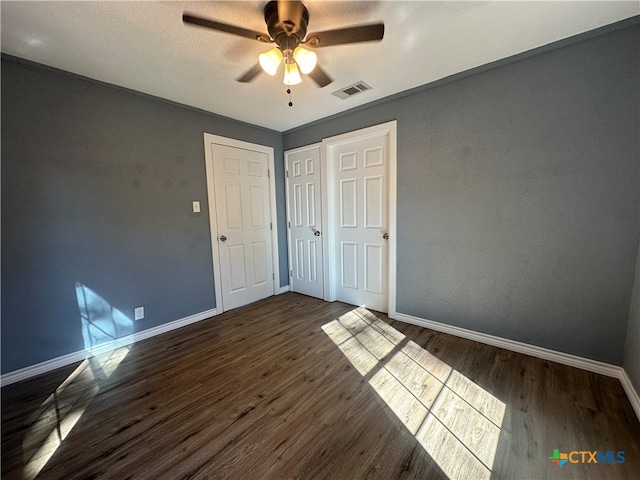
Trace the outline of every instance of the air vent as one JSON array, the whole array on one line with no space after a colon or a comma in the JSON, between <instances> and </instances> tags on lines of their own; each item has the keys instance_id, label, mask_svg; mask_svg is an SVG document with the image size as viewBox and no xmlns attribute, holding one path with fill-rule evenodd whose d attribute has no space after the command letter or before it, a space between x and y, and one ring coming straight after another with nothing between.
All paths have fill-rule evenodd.
<instances>
[{"instance_id":1,"label":"air vent","mask_svg":"<svg viewBox=\"0 0 640 480\"><path fill-rule=\"evenodd\" d=\"M361 81L360 81L351 85L336 91L332 92L332 94L342 99L345 99L371 89L372 87Z\"/></svg>"}]
</instances>

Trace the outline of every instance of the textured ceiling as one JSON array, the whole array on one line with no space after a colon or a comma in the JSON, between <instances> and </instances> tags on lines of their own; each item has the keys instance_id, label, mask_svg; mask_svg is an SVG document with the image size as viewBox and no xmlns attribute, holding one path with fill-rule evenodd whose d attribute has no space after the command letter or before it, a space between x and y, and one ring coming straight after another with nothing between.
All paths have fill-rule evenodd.
<instances>
[{"instance_id":1,"label":"textured ceiling","mask_svg":"<svg viewBox=\"0 0 640 480\"><path fill-rule=\"evenodd\" d=\"M282 131L457 73L639 14L640 2L552 1L517 2L327 1L305 1L310 14L309 32L381 21L385 22L385 39L381 42L328 47L317 50L320 64L336 81L320 89L308 77L292 89L293 107L289 107L281 69L275 78L262 74L251 83L242 84L233 80L256 63L258 54L270 48L258 42L183 24L181 18L183 12L266 32L263 16L264 1L208 2L113 2L1 1L2 52L261 126ZM330 92L362 80L373 89L342 101Z\"/></svg>"}]
</instances>

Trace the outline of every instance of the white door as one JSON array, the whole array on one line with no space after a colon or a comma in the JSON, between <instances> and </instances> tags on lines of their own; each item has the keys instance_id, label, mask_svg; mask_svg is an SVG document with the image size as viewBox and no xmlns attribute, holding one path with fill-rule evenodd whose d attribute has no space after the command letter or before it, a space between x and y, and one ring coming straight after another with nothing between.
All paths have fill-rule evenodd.
<instances>
[{"instance_id":1,"label":"white door","mask_svg":"<svg viewBox=\"0 0 640 480\"><path fill-rule=\"evenodd\" d=\"M268 157L267 153L217 144L211 144L213 163L213 176L215 195L215 213L217 221L217 238L211 238L217 245L219 253L222 306L224 311L256 301L274 294L274 278L272 252L271 210L268 171Z\"/></svg>"},{"instance_id":2,"label":"white door","mask_svg":"<svg viewBox=\"0 0 640 480\"><path fill-rule=\"evenodd\" d=\"M289 236L290 290L318 298L323 298L324 287L323 266L322 226L321 196L320 145L298 149L285 153L287 184L287 203Z\"/></svg>"},{"instance_id":3,"label":"white door","mask_svg":"<svg viewBox=\"0 0 640 480\"><path fill-rule=\"evenodd\" d=\"M388 296L389 260L388 244L389 232L388 197L389 193L388 176L389 135L336 140L328 139L327 156L331 197L328 203L331 209L332 256L335 294L336 300L385 312L388 312Z\"/></svg>"}]
</instances>

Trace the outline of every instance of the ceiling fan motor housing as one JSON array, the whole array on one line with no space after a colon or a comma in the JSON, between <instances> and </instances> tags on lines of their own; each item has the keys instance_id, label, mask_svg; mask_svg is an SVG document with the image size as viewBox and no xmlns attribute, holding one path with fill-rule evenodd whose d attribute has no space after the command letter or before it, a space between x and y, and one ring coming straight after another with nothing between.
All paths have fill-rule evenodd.
<instances>
[{"instance_id":1,"label":"ceiling fan motor housing","mask_svg":"<svg viewBox=\"0 0 640 480\"><path fill-rule=\"evenodd\" d=\"M300 1L270 1L265 7L264 11L268 32L271 37L282 51L295 49L303 40L306 34L309 18L309 14L307 9Z\"/></svg>"},{"instance_id":2,"label":"ceiling fan motor housing","mask_svg":"<svg viewBox=\"0 0 640 480\"><path fill-rule=\"evenodd\" d=\"M260 55L260 62L236 79L242 83L251 82L263 69L273 76L280 62L284 59L285 69L285 84L297 84L300 80L299 70L309 75L320 88L332 83L331 77L316 63L317 57L315 53L298 47L302 44L313 49L323 47L361 42L380 41L384 35L384 23L358 25L312 33L307 37L307 30L310 14L301 1L280 1L272 0L267 3L264 9L264 16L268 31L268 36L262 32L201 17L183 12L183 23L243 37L265 43L274 43L278 46ZM267 58L271 51L273 58ZM293 54L297 51L297 57Z\"/></svg>"}]
</instances>

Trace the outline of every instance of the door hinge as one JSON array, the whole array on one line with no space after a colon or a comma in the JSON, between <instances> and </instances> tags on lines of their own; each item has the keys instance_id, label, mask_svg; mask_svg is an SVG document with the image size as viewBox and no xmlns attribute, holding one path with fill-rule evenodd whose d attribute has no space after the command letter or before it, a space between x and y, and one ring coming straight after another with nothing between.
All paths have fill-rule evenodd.
<instances>
[{"instance_id":1,"label":"door hinge","mask_svg":"<svg viewBox=\"0 0 640 480\"><path fill-rule=\"evenodd\" d=\"M270 178L270 171L268 168L267 173L268 178Z\"/></svg>"},{"instance_id":2,"label":"door hinge","mask_svg":"<svg viewBox=\"0 0 640 480\"><path fill-rule=\"evenodd\" d=\"M272 222L270 222L270 229L272 230L273 229Z\"/></svg>"},{"instance_id":3,"label":"door hinge","mask_svg":"<svg viewBox=\"0 0 640 480\"><path fill-rule=\"evenodd\" d=\"M289 178L289 172L290 171L286 170L286 177Z\"/></svg>"},{"instance_id":4,"label":"door hinge","mask_svg":"<svg viewBox=\"0 0 640 480\"><path fill-rule=\"evenodd\" d=\"M290 270L290 277L293 277L293 272L294 271Z\"/></svg>"},{"instance_id":5,"label":"door hinge","mask_svg":"<svg viewBox=\"0 0 640 480\"><path fill-rule=\"evenodd\" d=\"M272 279L275 280L275 273L272 274Z\"/></svg>"},{"instance_id":6,"label":"door hinge","mask_svg":"<svg viewBox=\"0 0 640 480\"><path fill-rule=\"evenodd\" d=\"M289 220L288 224L288 228L291 228L291 224Z\"/></svg>"}]
</instances>

